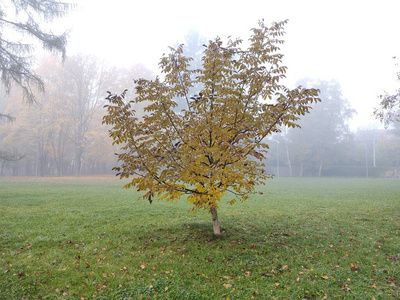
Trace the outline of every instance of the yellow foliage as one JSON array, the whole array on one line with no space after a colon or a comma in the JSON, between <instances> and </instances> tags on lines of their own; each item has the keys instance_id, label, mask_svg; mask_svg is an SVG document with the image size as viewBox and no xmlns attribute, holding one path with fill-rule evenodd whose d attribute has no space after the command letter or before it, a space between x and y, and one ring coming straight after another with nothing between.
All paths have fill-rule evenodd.
<instances>
[{"instance_id":1,"label":"yellow foliage","mask_svg":"<svg viewBox=\"0 0 400 300\"><path fill-rule=\"evenodd\" d=\"M246 200L250 194L255 192L255 186L262 183L269 177L266 173L262 161L269 146L264 142L267 136L277 131L279 126L296 127L298 116L309 112L311 103L319 101L318 90L299 87L290 90L279 83L285 76L287 68L281 65L283 57L278 47L283 41L279 39L283 34L284 21L266 27L261 21L259 28L253 29L249 49L240 49L241 40L229 40L226 45L218 38L209 42L203 53L201 68L195 70L189 69L192 58L184 57L182 44L177 49L171 48L171 53L162 57L159 65L165 79L146 80L142 79L135 80L137 97L128 103L125 99L125 92L120 95L110 94L107 98L109 102L106 106L108 114L103 118L103 123L111 125L110 135L116 144L121 145L121 151L118 155L120 166L114 168L121 178L131 178L131 182L124 186L128 188L134 186L139 190L148 192L142 197L151 201L152 195L158 195L162 200L172 201L187 193L187 201L193 204L193 210L217 208L220 200L226 193L233 194L235 198L228 202L233 205L237 199ZM134 108L137 103L146 103L145 116L137 117ZM185 98L187 106L181 111L177 111L176 98ZM201 85L201 91L196 94L191 90Z\"/></svg>"}]
</instances>

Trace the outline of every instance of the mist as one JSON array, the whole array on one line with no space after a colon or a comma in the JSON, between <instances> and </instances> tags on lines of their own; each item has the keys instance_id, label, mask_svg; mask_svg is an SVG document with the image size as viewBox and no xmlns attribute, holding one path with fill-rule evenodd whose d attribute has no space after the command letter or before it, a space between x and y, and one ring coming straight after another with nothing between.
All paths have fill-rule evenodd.
<instances>
[{"instance_id":1,"label":"mist","mask_svg":"<svg viewBox=\"0 0 400 300\"><path fill-rule=\"evenodd\" d=\"M287 4L252 2L245 6L231 6L224 2L216 4L211 12L207 1L195 10L187 8L183 2L128 4L123 1L115 1L112 6L94 1L76 1L78 7L67 16L55 22L55 29L65 28L69 30L66 62L62 62L60 58L38 50L35 71L45 82L46 93L38 96L38 105L26 105L21 99L21 91L15 87L10 94L1 92L0 110L5 114L15 117L15 121L0 120L0 149L2 156L0 163L0 176L73 176L113 174L112 168L116 165L115 148L108 136L108 127L101 124L107 92L120 93L128 88L128 98L134 98L134 78L154 78L160 75L157 64L162 54L168 51L168 46L185 45L185 53L195 58L193 64L199 67L203 44L217 36L247 39L251 28L256 26L258 20L264 19L267 24L289 18L283 45L284 62L288 69L286 82L289 86L308 85L320 88L322 102L314 105L313 110L298 121L301 128L283 128L270 139L266 171L277 176L340 176L397 178L399 171L399 130L397 125L387 129L372 115L379 102L378 95L395 90L399 83L396 79L397 65L393 57L400 53L400 46L395 34L400 25L390 4L363 4L362 11L357 3L334 2L322 5L317 1L307 1L299 5L295 0ZM376 24L385 24L385 30L378 30Z\"/></svg>"}]
</instances>

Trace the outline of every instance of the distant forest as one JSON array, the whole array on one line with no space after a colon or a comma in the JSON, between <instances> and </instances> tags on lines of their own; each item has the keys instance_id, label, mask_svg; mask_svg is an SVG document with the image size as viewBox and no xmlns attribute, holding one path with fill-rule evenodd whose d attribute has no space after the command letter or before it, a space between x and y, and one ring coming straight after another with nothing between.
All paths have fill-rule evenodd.
<instances>
[{"instance_id":1,"label":"distant forest","mask_svg":"<svg viewBox=\"0 0 400 300\"><path fill-rule=\"evenodd\" d=\"M115 154L118 150L108 136L108 129L102 122L107 92L121 93L128 88L128 100L134 97L134 78L153 78L153 73L140 64L126 69L109 68L92 56L71 56L63 63L56 57L50 56L43 59L35 71L43 79L46 89L45 94L37 94L37 103L30 105L24 103L22 93L17 87L13 88L10 94L0 90L0 111L14 118L13 122L4 118L0 122L0 176L80 176L113 174L112 168L117 164ZM313 110L299 121L300 128L283 128L270 139L267 158L265 162L267 173L276 176L346 176L400 178L400 125L395 125L388 129L364 128L354 132L349 131L347 123L356 112L349 106L349 102L343 97L339 83L332 81L321 81L310 79L305 79L297 83L306 86L312 86L320 89L322 102L314 105ZM134 109L140 112L141 106Z\"/></svg>"}]
</instances>

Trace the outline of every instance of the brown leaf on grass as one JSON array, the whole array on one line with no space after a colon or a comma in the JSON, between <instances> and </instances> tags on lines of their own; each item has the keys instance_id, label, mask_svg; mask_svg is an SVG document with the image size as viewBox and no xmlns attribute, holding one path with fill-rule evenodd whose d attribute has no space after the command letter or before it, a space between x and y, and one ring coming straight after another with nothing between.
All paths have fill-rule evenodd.
<instances>
[{"instance_id":1,"label":"brown leaf on grass","mask_svg":"<svg viewBox=\"0 0 400 300\"><path fill-rule=\"evenodd\" d=\"M353 271L357 271L361 268L359 266L352 263L351 264L351 270Z\"/></svg>"},{"instance_id":2,"label":"brown leaf on grass","mask_svg":"<svg viewBox=\"0 0 400 300\"><path fill-rule=\"evenodd\" d=\"M282 272L288 270L289 270L288 265L285 265L283 266L278 270Z\"/></svg>"},{"instance_id":3,"label":"brown leaf on grass","mask_svg":"<svg viewBox=\"0 0 400 300\"><path fill-rule=\"evenodd\" d=\"M350 291L351 290L348 285L349 284L344 284L342 288L342 290L346 291Z\"/></svg>"},{"instance_id":4,"label":"brown leaf on grass","mask_svg":"<svg viewBox=\"0 0 400 300\"><path fill-rule=\"evenodd\" d=\"M388 258L393 261L396 262L400 261L399 260L399 255L394 255L396 256L389 256Z\"/></svg>"}]
</instances>

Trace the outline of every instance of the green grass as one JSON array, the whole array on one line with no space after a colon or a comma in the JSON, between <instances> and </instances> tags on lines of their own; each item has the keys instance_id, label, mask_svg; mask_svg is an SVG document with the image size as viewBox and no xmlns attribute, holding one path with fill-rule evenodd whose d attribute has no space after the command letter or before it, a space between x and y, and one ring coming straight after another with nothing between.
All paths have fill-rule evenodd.
<instances>
[{"instance_id":1,"label":"green grass","mask_svg":"<svg viewBox=\"0 0 400 300\"><path fill-rule=\"evenodd\" d=\"M400 298L400 182L394 180L281 178L268 181L266 187L260 187L264 194L254 196L248 201L230 206L222 201L219 214L223 235L219 238L213 237L210 217L206 212L191 213L189 204L183 202L175 203L137 201L138 194L133 190L121 189L122 182L109 178L87 179L64 179L0 178L0 299L113 299L288 299L385 299Z\"/></svg>"}]
</instances>

